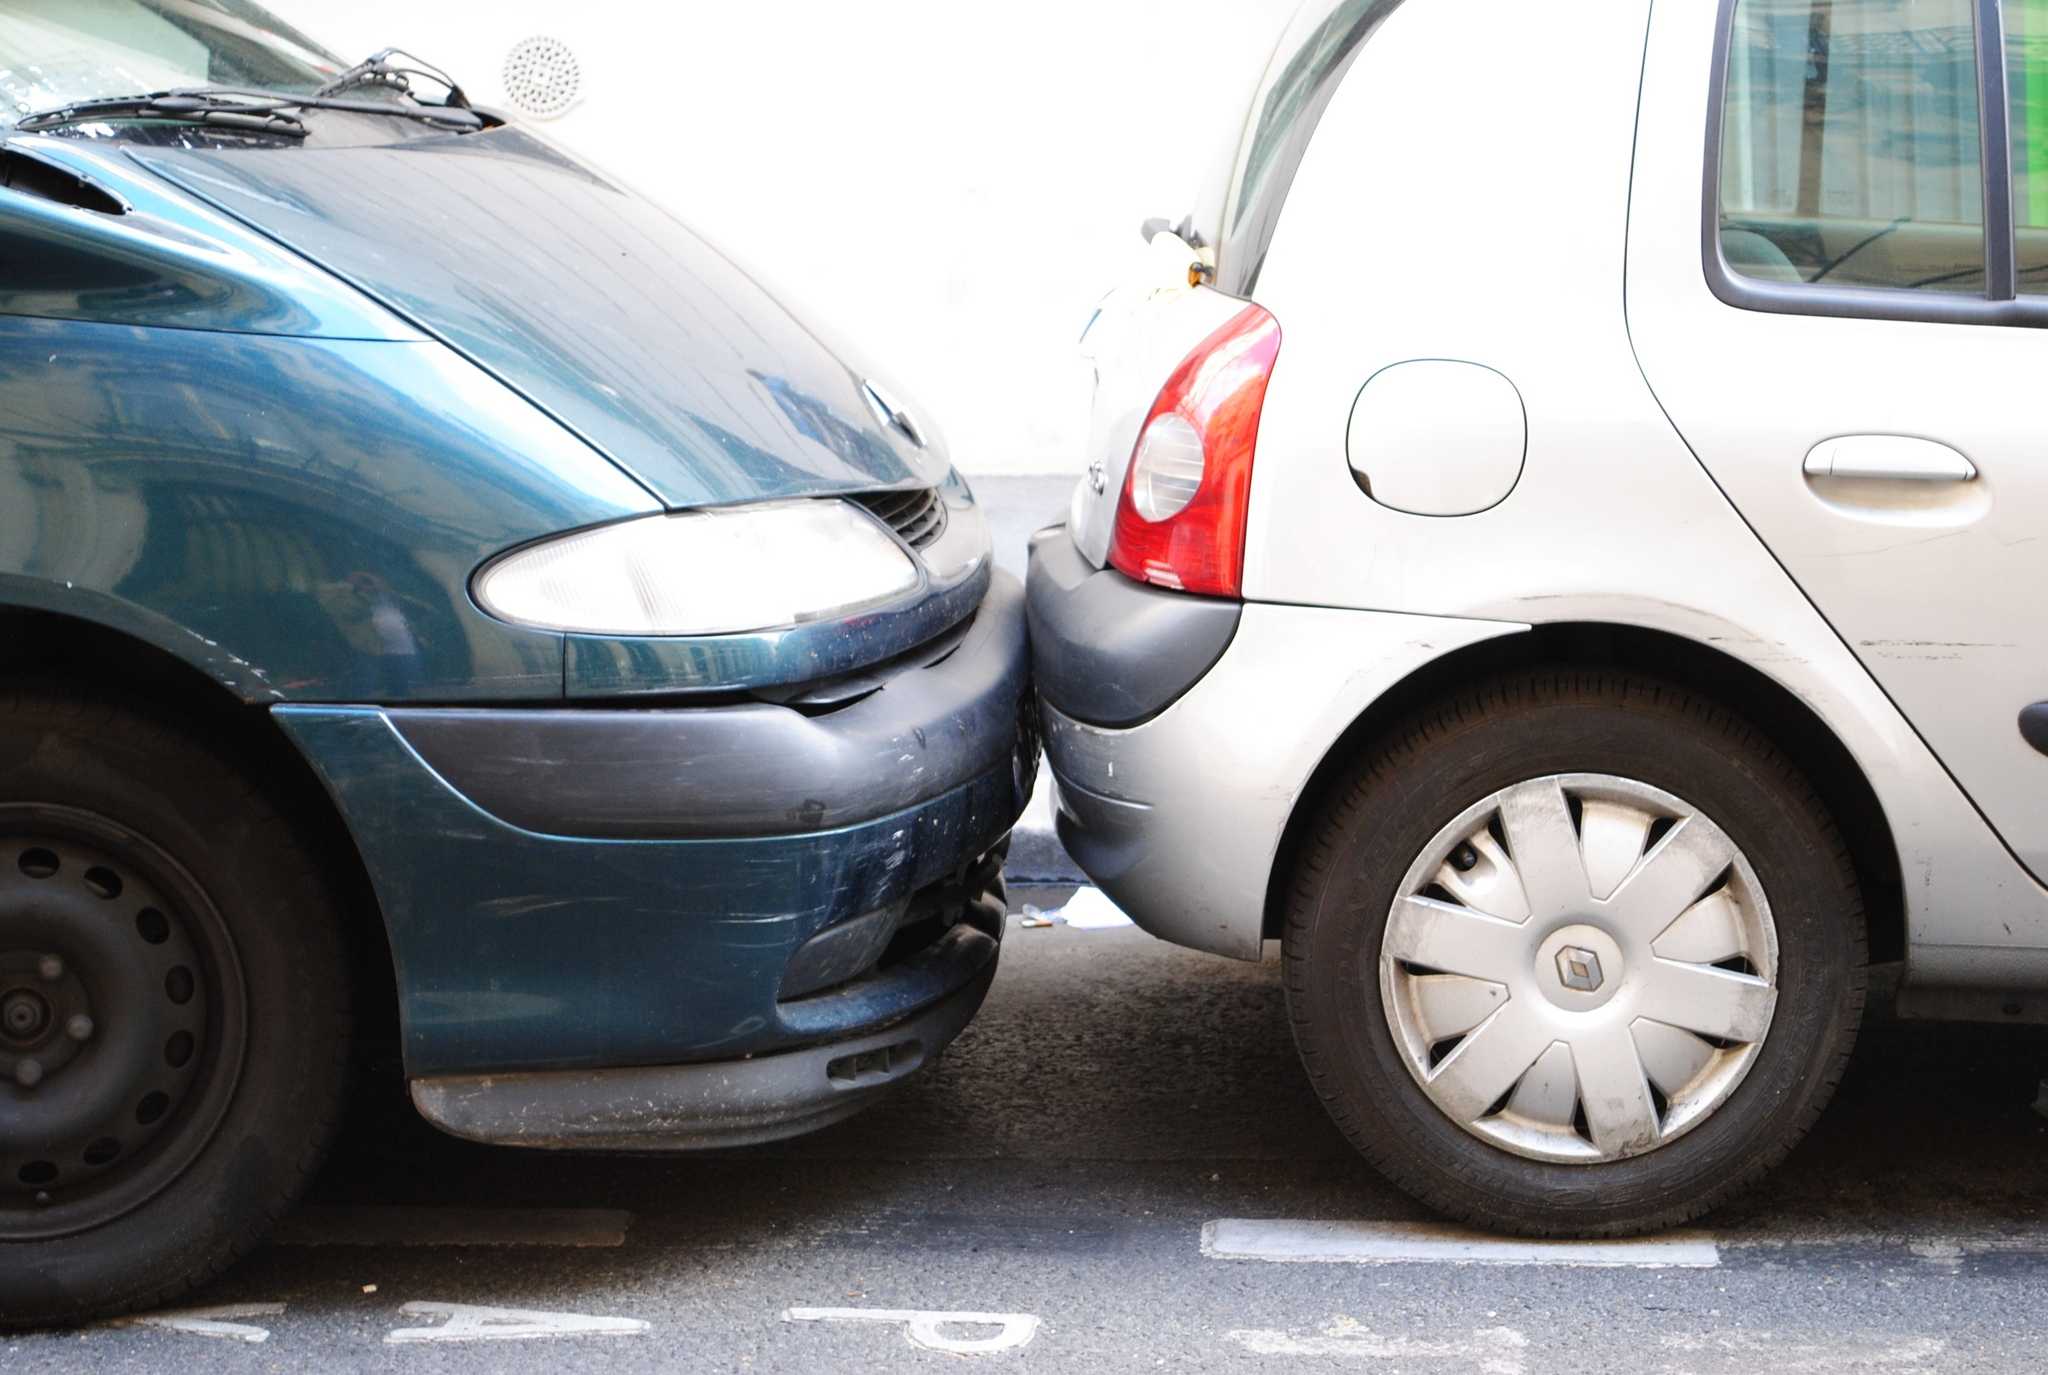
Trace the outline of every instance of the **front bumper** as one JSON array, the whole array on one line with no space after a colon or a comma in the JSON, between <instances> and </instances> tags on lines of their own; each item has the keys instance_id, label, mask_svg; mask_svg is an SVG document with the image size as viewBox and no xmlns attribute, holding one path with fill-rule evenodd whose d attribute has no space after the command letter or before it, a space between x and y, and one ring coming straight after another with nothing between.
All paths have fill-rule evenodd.
<instances>
[{"instance_id":1,"label":"front bumper","mask_svg":"<svg viewBox=\"0 0 2048 1375\"><path fill-rule=\"evenodd\" d=\"M1076 605L1083 599L1114 595L1099 581L1116 573L1063 577L1059 561L1074 547L1064 530L1055 528L1034 542L1030 594L1046 753L1056 785L1057 829L1071 857L1138 925L1165 940L1251 960L1261 956L1269 884L1283 837L1318 766L1377 697L1428 662L1464 645L1525 628L1514 624L1250 602L1237 606L1228 643L1210 661L1183 653L1169 674L1123 679L1142 688L1118 701L1059 685L1118 675L1129 643ZM1145 639L1166 645L1202 634L1205 600L1180 596L1184 609L1147 602ZM1147 711L1135 724L1120 723L1136 706ZM1146 598L1173 600L1177 594L1146 592ZM1109 712L1109 720L1086 718L1089 710Z\"/></svg>"},{"instance_id":2,"label":"front bumper","mask_svg":"<svg viewBox=\"0 0 2048 1375\"><path fill-rule=\"evenodd\" d=\"M992 974L1002 927L998 850L1029 792L1035 762L1021 588L999 576L964 637L889 675L874 692L833 710L764 704L649 710L388 710L372 707L275 707L274 714L323 778L353 835L381 904L396 965L406 1067L415 1080L742 1062L867 1037L949 1007L919 1035L921 1064L965 1022ZM791 1131L815 1116L793 1099ZM757 1139L773 1125L750 1119L741 1138Z\"/></svg>"},{"instance_id":3,"label":"front bumper","mask_svg":"<svg viewBox=\"0 0 2048 1375\"><path fill-rule=\"evenodd\" d=\"M865 1036L743 1060L672 1066L421 1078L411 1081L412 1099L424 1117L452 1135L490 1143L548 1149L668 1151L756 1144L827 1126L850 1115L921 1070L962 1030L978 1009L996 972L992 958L970 982L903 1022Z\"/></svg>"}]
</instances>

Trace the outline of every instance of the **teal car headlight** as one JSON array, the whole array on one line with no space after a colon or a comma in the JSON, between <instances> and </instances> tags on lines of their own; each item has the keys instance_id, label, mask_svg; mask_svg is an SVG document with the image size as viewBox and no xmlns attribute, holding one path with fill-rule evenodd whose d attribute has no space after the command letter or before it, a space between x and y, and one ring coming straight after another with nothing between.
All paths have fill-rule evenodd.
<instances>
[{"instance_id":1,"label":"teal car headlight","mask_svg":"<svg viewBox=\"0 0 2048 1375\"><path fill-rule=\"evenodd\" d=\"M626 637L692 636L773 630L840 616L898 599L920 587L924 574L909 552L871 516L840 500L794 500L637 518L547 539L503 554L482 567L473 581L476 600L489 613L508 622L561 632Z\"/></svg>"}]
</instances>

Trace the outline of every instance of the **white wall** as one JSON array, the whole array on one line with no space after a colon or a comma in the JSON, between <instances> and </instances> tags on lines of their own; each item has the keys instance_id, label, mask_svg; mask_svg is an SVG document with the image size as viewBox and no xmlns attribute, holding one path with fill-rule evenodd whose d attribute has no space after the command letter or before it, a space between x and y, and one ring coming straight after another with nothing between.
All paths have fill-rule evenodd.
<instances>
[{"instance_id":1,"label":"white wall","mask_svg":"<svg viewBox=\"0 0 2048 1375\"><path fill-rule=\"evenodd\" d=\"M268 0L274 10L350 60L395 43L451 71L480 103L503 106L502 63L513 43L536 34L562 39L579 58L582 98L542 130L660 200L880 360L938 423L968 474L1078 472L1086 423L1073 342L1096 300L1139 256L1141 219L1185 214L1219 145L1234 145L1252 86L1295 0L1039 0L1029 6L985 0L583 0L575 5L522 0Z\"/></svg>"}]
</instances>

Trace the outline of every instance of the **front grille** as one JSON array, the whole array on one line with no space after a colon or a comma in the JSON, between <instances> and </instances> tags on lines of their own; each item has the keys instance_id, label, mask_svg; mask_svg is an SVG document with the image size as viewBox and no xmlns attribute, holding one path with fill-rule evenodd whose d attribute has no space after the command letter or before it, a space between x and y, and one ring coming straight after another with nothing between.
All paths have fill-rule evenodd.
<instances>
[{"instance_id":1,"label":"front grille","mask_svg":"<svg viewBox=\"0 0 2048 1375\"><path fill-rule=\"evenodd\" d=\"M936 487L861 494L850 497L888 525L912 548L923 549L938 539L947 525L947 508Z\"/></svg>"}]
</instances>

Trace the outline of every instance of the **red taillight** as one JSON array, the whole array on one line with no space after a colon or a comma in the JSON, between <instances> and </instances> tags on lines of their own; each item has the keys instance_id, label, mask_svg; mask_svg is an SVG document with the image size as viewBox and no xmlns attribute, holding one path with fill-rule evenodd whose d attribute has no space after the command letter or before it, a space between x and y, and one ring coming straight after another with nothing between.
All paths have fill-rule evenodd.
<instances>
[{"instance_id":1,"label":"red taillight","mask_svg":"<svg viewBox=\"0 0 2048 1375\"><path fill-rule=\"evenodd\" d=\"M1119 500L1109 554L1110 564L1134 579L1177 590L1229 597L1241 594L1249 487L1263 402L1280 341L1279 325L1265 309L1251 304L1207 338L1180 363L1160 391L1140 431Z\"/></svg>"}]
</instances>

